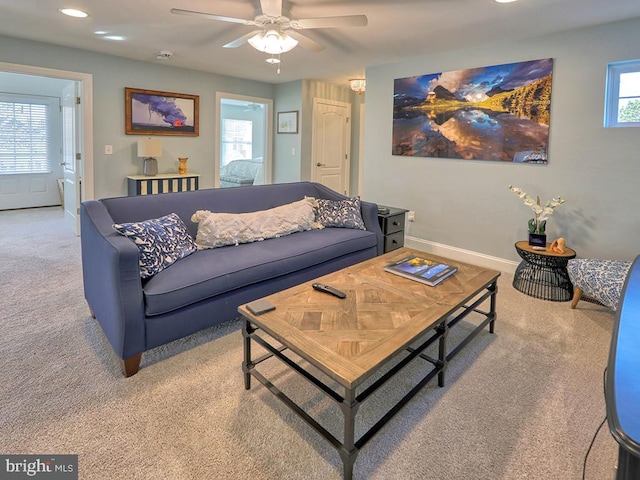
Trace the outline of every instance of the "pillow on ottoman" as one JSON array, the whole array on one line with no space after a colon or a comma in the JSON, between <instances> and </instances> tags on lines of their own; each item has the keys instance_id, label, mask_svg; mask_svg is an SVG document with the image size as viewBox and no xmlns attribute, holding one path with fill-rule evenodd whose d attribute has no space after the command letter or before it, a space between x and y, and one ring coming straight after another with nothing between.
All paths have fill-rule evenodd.
<instances>
[{"instance_id":1,"label":"pillow on ottoman","mask_svg":"<svg viewBox=\"0 0 640 480\"><path fill-rule=\"evenodd\" d=\"M349 228L366 230L361 214L360 199L355 197L343 200L336 201L325 199L317 199L316 220L321 226L328 227Z\"/></svg>"},{"instance_id":2,"label":"pillow on ottoman","mask_svg":"<svg viewBox=\"0 0 640 480\"><path fill-rule=\"evenodd\" d=\"M177 214L173 213L157 219L152 219L141 222L114 224L114 229L134 242L140 251L140 277L145 278L150 277L179 260L196 251L196 246L185 225Z\"/></svg>"},{"instance_id":3,"label":"pillow on ottoman","mask_svg":"<svg viewBox=\"0 0 640 480\"><path fill-rule=\"evenodd\" d=\"M241 243L248 243L290 234L296 232L314 228L314 213L315 199L308 197L302 200L266 210L246 213L214 213L207 210L195 211L190 220L199 224L195 242L198 249L214 248L229 245L237 245Z\"/></svg>"}]
</instances>

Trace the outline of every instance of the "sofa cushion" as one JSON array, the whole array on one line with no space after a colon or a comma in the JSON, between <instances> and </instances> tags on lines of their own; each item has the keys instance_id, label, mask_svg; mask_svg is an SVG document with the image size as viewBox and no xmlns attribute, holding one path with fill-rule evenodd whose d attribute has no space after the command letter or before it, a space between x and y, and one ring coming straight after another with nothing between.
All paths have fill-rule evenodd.
<instances>
[{"instance_id":1,"label":"sofa cushion","mask_svg":"<svg viewBox=\"0 0 640 480\"><path fill-rule=\"evenodd\" d=\"M199 249L214 248L229 245L237 245L243 243L248 243L278 237L296 232L313 228L315 219L314 208L316 204L315 199L307 197L302 200L279 206L271 209L246 213L213 213L207 210L199 210L193 214L190 221L198 223L198 229L195 242Z\"/></svg>"},{"instance_id":2,"label":"sofa cushion","mask_svg":"<svg viewBox=\"0 0 640 480\"><path fill-rule=\"evenodd\" d=\"M348 228L366 230L361 214L360 198L355 197L342 200L317 199L316 221L325 227L329 227Z\"/></svg>"},{"instance_id":3,"label":"sofa cushion","mask_svg":"<svg viewBox=\"0 0 640 480\"><path fill-rule=\"evenodd\" d=\"M358 251L374 248L378 244L375 232L347 229L316 229L296 233L276 239L271 239L260 242L198 251L151 278L143 285L147 316L159 315L235 289L299 271Z\"/></svg>"},{"instance_id":4,"label":"sofa cushion","mask_svg":"<svg viewBox=\"0 0 640 480\"><path fill-rule=\"evenodd\" d=\"M152 219L140 222L113 224L114 229L134 242L140 251L139 265L141 278L147 278L153 276L178 260L187 256L196 251L196 246L186 227L177 214L173 213L157 219Z\"/></svg>"}]
</instances>

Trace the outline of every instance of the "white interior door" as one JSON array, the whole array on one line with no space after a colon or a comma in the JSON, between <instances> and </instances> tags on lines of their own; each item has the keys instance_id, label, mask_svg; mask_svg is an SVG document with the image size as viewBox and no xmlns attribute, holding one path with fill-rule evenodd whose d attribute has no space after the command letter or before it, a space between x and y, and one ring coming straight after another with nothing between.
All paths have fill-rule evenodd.
<instances>
[{"instance_id":1,"label":"white interior door","mask_svg":"<svg viewBox=\"0 0 640 480\"><path fill-rule=\"evenodd\" d=\"M348 195L349 178L351 125L350 119L351 111L351 104L340 102L314 98L313 114L312 167L312 180L322 184L338 192Z\"/></svg>"},{"instance_id":2,"label":"white interior door","mask_svg":"<svg viewBox=\"0 0 640 480\"><path fill-rule=\"evenodd\" d=\"M64 209L65 223L76 235L80 235L80 220L79 209L81 198L81 163L80 150L78 143L80 136L78 131L80 115L79 110L80 105L78 101L79 95L77 82L73 82L63 89L62 105L63 153L62 157L64 193Z\"/></svg>"},{"instance_id":3,"label":"white interior door","mask_svg":"<svg viewBox=\"0 0 640 480\"><path fill-rule=\"evenodd\" d=\"M58 182L62 175L62 168L59 164L61 156L61 140L60 101L56 97L31 94L0 93L0 116L8 125L0 131L0 151L3 161L0 165L0 210L61 205ZM0 77L0 85L5 80L6 74Z\"/></svg>"}]
</instances>

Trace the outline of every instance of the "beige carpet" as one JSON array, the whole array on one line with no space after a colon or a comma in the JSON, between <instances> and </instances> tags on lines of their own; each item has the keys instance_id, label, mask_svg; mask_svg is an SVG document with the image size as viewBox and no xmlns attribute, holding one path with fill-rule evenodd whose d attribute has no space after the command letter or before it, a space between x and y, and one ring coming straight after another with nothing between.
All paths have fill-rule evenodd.
<instances>
[{"instance_id":1,"label":"beige carpet","mask_svg":"<svg viewBox=\"0 0 640 480\"><path fill-rule=\"evenodd\" d=\"M118 364L97 323L89 316L82 292L79 239L64 228L60 207L0 213L0 357L0 452L6 454L79 454L80 479L340 479L342 469L338 452L254 380L254 388L245 392L241 370L242 348L240 325L237 320L145 354L140 372L127 380L121 375ZM581 478L584 455L597 428L605 414L602 379L607 359L613 315L605 308L584 302L572 311L567 303L544 302L526 296L511 288L512 276L503 274L499 283L496 334L481 333L450 365L445 388L430 384L363 448L355 464L354 479L513 480L560 480ZM299 377L278 367L268 367L276 382L339 435L339 410ZM594 480L612 479L618 452L606 426L599 433L587 462L586 479ZM411 370L360 408L358 426L359 432L378 418L386 403L410 384Z\"/></svg>"}]
</instances>

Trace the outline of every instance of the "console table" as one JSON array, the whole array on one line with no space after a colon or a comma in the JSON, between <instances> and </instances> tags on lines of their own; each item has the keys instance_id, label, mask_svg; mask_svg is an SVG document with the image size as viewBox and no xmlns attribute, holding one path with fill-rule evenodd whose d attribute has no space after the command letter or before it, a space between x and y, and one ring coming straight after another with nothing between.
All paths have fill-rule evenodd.
<instances>
[{"instance_id":1,"label":"console table","mask_svg":"<svg viewBox=\"0 0 640 480\"><path fill-rule=\"evenodd\" d=\"M568 276L567 267L568 260L576 256L576 252L565 246L565 253L557 253L550 250L550 243L542 250L536 250L526 241L520 241L515 244L516 251L522 259L514 274L513 287L519 291L533 297L545 300L556 301L570 301L573 295L573 286Z\"/></svg>"},{"instance_id":2,"label":"console table","mask_svg":"<svg viewBox=\"0 0 640 480\"><path fill-rule=\"evenodd\" d=\"M605 383L605 399L607 416L610 432L619 445L618 464L616 480L632 480L640 478L640 350L638 346L640 342L640 257L637 257L629 270L614 324Z\"/></svg>"},{"instance_id":3,"label":"console table","mask_svg":"<svg viewBox=\"0 0 640 480\"><path fill-rule=\"evenodd\" d=\"M184 175L174 174L160 174L153 176L137 175L127 176L128 186L128 196L155 194L160 193L177 192L198 190L199 186L199 179L200 175L196 174L188 174Z\"/></svg>"}]
</instances>

